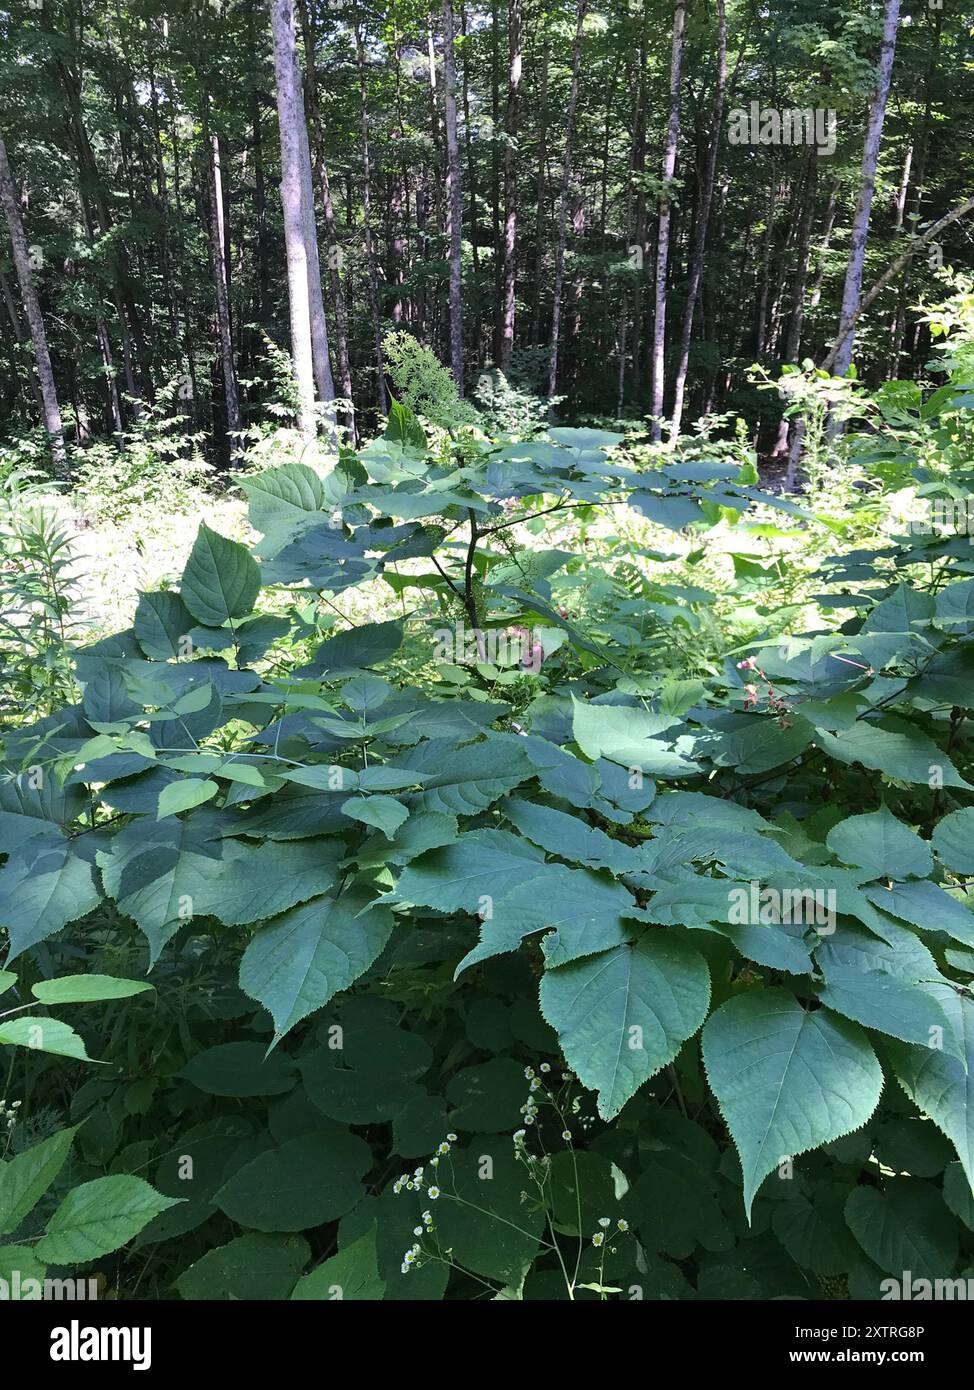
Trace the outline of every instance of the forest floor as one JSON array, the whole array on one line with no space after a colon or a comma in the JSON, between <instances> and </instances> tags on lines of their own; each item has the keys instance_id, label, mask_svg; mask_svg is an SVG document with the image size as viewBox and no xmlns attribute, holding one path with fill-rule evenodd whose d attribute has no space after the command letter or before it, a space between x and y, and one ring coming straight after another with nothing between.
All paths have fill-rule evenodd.
<instances>
[{"instance_id":1,"label":"forest floor","mask_svg":"<svg viewBox=\"0 0 974 1390\"><path fill-rule=\"evenodd\" d=\"M254 535L247 523L247 508L244 498L201 494L189 511L169 513L147 504L121 521L105 518L91 519L70 496L58 496L52 505L72 540L73 566L71 572L77 595L75 612L90 640L121 630L131 622L141 592L175 586L187 560L201 522L229 538L253 541Z\"/></svg>"}]
</instances>

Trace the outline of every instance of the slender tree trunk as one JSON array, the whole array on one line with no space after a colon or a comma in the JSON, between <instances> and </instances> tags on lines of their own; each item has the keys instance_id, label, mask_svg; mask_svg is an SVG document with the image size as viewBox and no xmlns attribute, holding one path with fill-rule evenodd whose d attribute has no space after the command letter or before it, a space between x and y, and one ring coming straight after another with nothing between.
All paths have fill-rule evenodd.
<instances>
[{"instance_id":1,"label":"slender tree trunk","mask_svg":"<svg viewBox=\"0 0 974 1390\"><path fill-rule=\"evenodd\" d=\"M466 171L465 177L468 205L468 221L474 285L479 284L480 274L479 224L478 215L478 198L474 144L472 133L470 90L470 72L471 66L469 46L464 42L465 56L462 71L462 93L464 148ZM468 34L467 5L461 2L460 9L461 34L465 42ZM481 346L478 350L478 365L483 365L486 351L485 336L481 335Z\"/></svg>"},{"instance_id":2,"label":"slender tree trunk","mask_svg":"<svg viewBox=\"0 0 974 1390\"><path fill-rule=\"evenodd\" d=\"M68 477L66 452L59 404L41 309L34 282L32 269L14 183L4 143L0 137L0 196L12 243L14 263L25 313L30 330L43 406L44 423L49 435L55 472L62 478Z\"/></svg>"},{"instance_id":3,"label":"slender tree trunk","mask_svg":"<svg viewBox=\"0 0 974 1390\"><path fill-rule=\"evenodd\" d=\"M517 219L518 206L517 189L517 148L519 98L522 64L521 39L521 0L508 0L509 79L505 129L504 188L505 208L502 323L500 364L503 371L509 372L514 343L516 283Z\"/></svg>"},{"instance_id":4,"label":"slender tree trunk","mask_svg":"<svg viewBox=\"0 0 974 1390\"><path fill-rule=\"evenodd\" d=\"M866 247L868 239L871 209L875 189L876 173L895 51L899 18L900 0L886 0L883 33L876 88L871 104L863 154L860 191L852 228L850 252L840 314L839 333L840 345L835 358L834 373L839 376L845 376L851 362L854 343L853 321L858 311L861 294Z\"/></svg>"},{"instance_id":5,"label":"slender tree trunk","mask_svg":"<svg viewBox=\"0 0 974 1390\"><path fill-rule=\"evenodd\" d=\"M778 190L774 170L772 169L765 229L762 239L760 285L756 315L755 336L755 358L760 361L764 351L771 264L773 247L775 214L777 209Z\"/></svg>"},{"instance_id":6,"label":"slender tree trunk","mask_svg":"<svg viewBox=\"0 0 974 1390\"><path fill-rule=\"evenodd\" d=\"M718 56L713 121L708 152L696 215L687 297L682 327L679 358L675 383L672 422L672 438L677 438L680 432L695 307L704 263L708 225L715 179L718 150L722 136L723 114L727 81L727 38L725 5L724 0L717 0L718 30Z\"/></svg>"},{"instance_id":7,"label":"slender tree trunk","mask_svg":"<svg viewBox=\"0 0 974 1390\"><path fill-rule=\"evenodd\" d=\"M306 0L297 0L305 55L306 88L315 179L320 186L325 222L327 256L334 307L336 344L341 392L344 399L349 402L345 423L353 443L356 439L348 335L348 314L342 271L343 255L337 240L334 210L323 140L315 65L315 43L314 30Z\"/></svg>"},{"instance_id":8,"label":"slender tree trunk","mask_svg":"<svg viewBox=\"0 0 974 1390\"><path fill-rule=\"evenodd\" d=\"M817 266L809 300L809 309L816 308L820 301L827 259L837 208L838 180L832 180L826 207L821 241L817 250Z\"/></svg>"},{"instance_id":9,"label":"slender tree trunk","mask_svg":"<svg viewBox=\"0 0 974 1390\"><path fill-rule=\"evenodd\" d=\"M281 188L287 268L293 368L298 401L297 420L299 431L310 439L315 435L314 381L308 258L306 243L307 227L303 189L303 150L299 126L305 119L298 79L295 26L292 0L271 0L271 8L281 151Z\"/></svg>"},{"instance_id":10,"label":"slender tree trunk","mask_svg":"<svg viewBox=\"0 0 974 1390\"><path fill-rule=\"evenodd\" d=\"M531 345L538 346L541 340L541 291L544 263L543 251L545 190L547 165L548 82L550 57L550 39L545 26L538 100L539 124L537 170L536 175L536 217L534 241L534 271L532 295ZM546 10L542 16L542 24L546 26Z\"/></svg>"},{"instance_id":11,"label":"slender tree trunk","mask_svg":"<svg viewBox=\"0 0 974 1390\"><path fill-rule=\"evenodd\" d=\"M461 397L464 393L462 299L462 189L457 124L456 77L452 0L443 0L442 15L443 19L445 118L447 161L447 220L449 247L450 351L451 369Z\"/></svg>"},{"instance_id":12,"label":"slender tree trunk","mask_svg":"<svg viewBox=\"0 0 974 1390\"><path fill-rule=\"evenodd\" d=\"M502 237L501 198L501 166L498 135L501 129L500 100L500 53L499 49L500 11L499 0L490 0L490 60L491 112L493 137L491 143L491 193L494 297L494 306L500 307L503 295L503 265L504 257ZM496 311L492 317L492 356L495 362L500 360L502 347L500 314Z\"/></svg>"},{"instance_id":13,"label":"slender tree trunk","mask_svg":"<svg viewBox=\"0 0 974 1390\"><path fill-rule=\"evenodd\" d=\"M783 358L786 363L798 365L804 319L804 304L810 259L811 230L818 183L818 157L814 148L810 151L798 235L798 259L793 275L788 329ZM792 423L785 417L781 418L777 440L773 450L774 455L784 453L788 448L789 430ZM796 481L790 468L786 484L790 491Z\"/></svg>"},{"instance_id":14,"label":"slender tree trunk","mask_svg":"<svg viewBox=\"0 0 974 1390\"><path fill-rule=\"evenodd\" d=\"M363 174L362 201L366 257L377 379L378 406L381 412L386 413L388 402L384 372L378 269L372 222L372 184L367 79L364 44L360 20L356 11L354 34L359 82Z\"/></svg>"},{"instance_id":15,"label":"slender tree trunk","mask_svg":"<svg viewBox=\"0 0 974 1390\"><path fill-rule=\"evenodd\" d=\"M650 0L643 0L639 42L636 59L638 79L632 123L633 132L630 158L631 234L637 272L632 288L632 325L631 370L632 380L639 381L644 309L644 275L648 253L646 207L646 197L643 179L646 166L646 121L647 53L649 37ZM620 314L619 347L618 412L621 418L624 405L627 358L626 345L629 329L629 302L628 287L624 284Z\"/></svg>"},{"instance_id":16,"label":"slender tree trunk","mask_svg":"<svg viewBox=\"0 0 974 1390\"><path fill-rule=\"evenodd\" d=\"M330 360L328 333L324 307L318 246L311 161L306 119L302 108L298 131L301 147L302 202L304 211L306 256L312 340L313 370L318 399L327 404L335 400L335 392ZM296 80L300 85L300 69Z\"/></svg>"},{"instance_id":17,"label":"slender tree trunk","mask_svg":"<svg viewBox=\"0 0 974 1390\"><path fill-rule=\"evenodd\" d=\"M208 158L210 217L210 243L220 345L231 462L236 464L240 459L242 421L239 400L239 392L233 352L226 267L227 263L222 173L219 136L205 134Z\"/></svg>"},{"instance_id":18,"label":"slender tree trunk","mask_svg":"<svg viewBox=\"0 0 974 1390\"><path fill-rule=\"evenodd\" d=\"M902 231L907 194L909 188L911 168L913 156L913 145L912 140L907 147L904 158L902 178L895 200L895 215L894 230L898 232Z\"/></svg>"},{"instance_id":19,"label":"slender tree trunk","mask_svg":"<svg viewBox=\"0 0 974 1390\"><path fill-rule=\"evenodd\" d=\"M670 106L662 173L663 190L661 195L658 230L655 289L655 310L653 334L652 371L651 438L656 443L661 437L665 379L664 374L667 275L671 216L671 202L668 189L674 176L680 129L680 104L686 0L677 0L673 20L670 81Z\"/></svg>"},{"instance_id":20,"label":"slender tree trunk","mask_svg":"<svg viewBox=\"0 0 974 1390\"><path fill-rule=\"evenodd\" d=\"M934 43L925 74L924 89L924 107L919 136L912 161L911 176L905 199L904 219L910 221L910 234L914 236L916 229L916 218L919 214L924 192L932 122L932 94L937 72L942 31L943 13L938 10L934 16ZM899 374L899 365L907 322L912 264L908 263L899 287L887 372L888 377L896 378Z\"/></svg>"},{"instance_id":21,"label":"slender tree trunk","mask_svg":"<svg viewBox=\"0 0 974 1390\"><path fill-rule=\"evenodd\" d=\"M555 395L557 380L563 280L569 193L573 170L573 152L572 145L579 88L582 43L584 23L589 0L579 0L573 50L571 86L566 118L565 146L558 205L548 382L547 394L549 398Z\"/></svg>"},{"instance_id":22,"label":"slender tree trunk","mask_svg":"<svg viewBox=\"0 0 974 1390\"><path fill-rule=\"evenodd\" d=\"M270 278L267 236L266 189L263 154L262 124L259 95L255 86L251 99L251 112L254 158L254 212L256 228L257 268L256 306L259 322L265 323L268 319Z\"/></svg>"}]
</instances>

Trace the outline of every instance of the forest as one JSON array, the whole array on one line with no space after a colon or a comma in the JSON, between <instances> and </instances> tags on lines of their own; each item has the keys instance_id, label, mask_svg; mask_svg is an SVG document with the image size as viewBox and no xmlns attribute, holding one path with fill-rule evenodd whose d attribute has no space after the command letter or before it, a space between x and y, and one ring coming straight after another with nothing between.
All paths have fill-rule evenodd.
<instances>
[{"instance_id":1,"label":"forest","mask_svg":"<svg viewBox=\"0 0 974 1390\"><path fill-rule=\"evenodd\" d=\"M176 1310L205 1303L574 1301L779 1306L794 1346L832 1321L855 1341L853 1305L974 1299L974 7L951 0L83 0L0 0L0 1301L94 1305ZM924 1362L922 1310L910 1309L899 1340L845 1358ZM96 1328L52 1332L52 1360L108 1359Z\"/></svg>"}]
</instances>

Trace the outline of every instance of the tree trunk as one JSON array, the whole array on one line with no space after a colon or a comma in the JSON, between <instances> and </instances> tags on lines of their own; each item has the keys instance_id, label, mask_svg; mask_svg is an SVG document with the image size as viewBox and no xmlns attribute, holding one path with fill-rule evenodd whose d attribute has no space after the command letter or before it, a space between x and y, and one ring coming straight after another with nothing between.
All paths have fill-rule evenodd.
<instances>
[{"instance_id":1,"label":"tree trunk","mask_svg":"<svg viewBox=\"0 0 974 1390\"><path fill-rule=\"evenodd\" d=\"M462 190L457 124L456 78L452 0L443 0L442 16L443 20L445 117L447 164L447 218L449 253L450 357L452 371L460 396L464 395L462 300Z\"/></svg>"},{"instance_id":2,"label":"tree trunk","mask_svg":"<svg viewBox=\"0 0 974 1390\"><path fill-rule=\"evenodd\" d=\"M213 134L204 137L208 148L209 197L210 207L210 243L225 396L227 430L230 437L230 456L232 465L240 461L242 424L238 385L233 353L226 267L227 263L222 172L219 137Z\"/></svg>"},{"instance_id":3,"label":"tree trunk","mask_svg":"<svg viewBox=\"0 0 974 1390\"><path fill-rule=\"evenodd\" d=\"M359 84L363 174L362 203L368 281L376 367L378 404L381 412L386 413L388 403L384 372L378 269L372 225L372 193L370 137L365 51L360 21L356 11L354 34Z\"/></svg>"},{"instance_id":4,"label":"tree trunk","mask_svg":"<svg viewBox=\"0 0 974 1390\"><path fill-rule=\"evenodd\" d=\"M534 241L534 271L532 297L531 345L538 346L541 340L541 290L544 262L542 251L544 231L544 204L547 158L548 81L550 57L550 39L545 26L538 100L539 122L538 150L536 180L536 219ZM542 24L546 26L546 12L542 17Z\"/></svg>"},{"instance_id":5,"label":"tree trunk","mask_svg":"<svg viewBox=\"0 0 974 1390\"><path fill-rule=\"evenodd\" d=\"M30 330L43 406L44 421L50 440L55 471L59 477L67 478L68 472L62 422L51 360L47 344L46 335L12 175L4 142L0 137L0 196L12 243L14 263L25 313Z\"/></svg>"},{"instance_id":6,"label":"tree trunk","mask_svg":"<svg viewBox=\"0 0 974 1390\"><path fill-rule=\"evenodd\" d=\"M724 0L717 0L718 28L718 59L712 131L696 215L687 297L682 328L679 359L675 383L672 422L672 438L678 437L681 425L695 307L704 263L708 225L714 185L718 150L723 133L723 116L727 79L727 38L725 5Z\"/></svg>"},{"instance_id":7,"label":"tree trunk","mask_svg":"<svg viewBox=\"0 0 974 1390\"><path fill-rule=\"evenodd\" d=\"M313 370L318 399L329 405L336 398L331 367L327 326L323 298L317 236L312 171L306 119L302 108L299 130L301 153L302 199L304 211L306 256L311 324ZM296 80L300 86L300 69Z\"/></svg>"},{"instance_id":8,"label":"tree trunk","mask_svg":"<svg viewBox=\"0 0 974 1390\"><path fill-rule=\"evenodd\" d=\"M554 397L557 381L562 294L569 192L573 169L573 155L572 144L578 95L583 29L589 0L579 0L573 50L571 86L566 121L565 145L558 207L548 382L547 397Z\"/></svg>"},{"instance_id":9,"label":"tree trunk","mask_svg":"<svg viewBox=\"0 0 974 1390\"><path fill-rule=\"evenodd\" d=\"M327 256L333 296L339 376L342 396L350 404L344 420L353 444L356 440L348 335L348 319L345 289L341 273L343 257L336 235L334 209L323 143L314 56L315 52L314 31L306 0L297 0L305 54L306 90L313 154L314 179L320 184L325 221Z\"/></svg>"},{"instance_id":10,"label":"tree trunk","mask_svg":"<svg viewBox=\"0 0 974 1390\"><path fill-rule=\"evenodd\" d=\"M677 0L673 20L670 80L670 105L662 173L663 189L661 196L658 227L652 365L651 440L657 443L661 437L664 394L664 368L667 276L671 213L671 204L668 187L674 176L680 129L680 99L686 0Z\"/></svg>"},{"instance_id":11,"label":"tree trunk","mask_svg":"<svg viewBox=\"0 0 974 1390\"><path fill-rule=\"evenodd\" d=\"M871 103L863 154L860 192L853 221L850 254L843 293L839 327L840 345L835 358L834 373L839 376L845 376L851 363L854 341L853 321L859 308L872 202L874 194L877 167L896 44L899 16L900 0L886 0L882 41L875 94Z\"/></svg>"},{"instance_id":12,"label":"tree trunk","mask_svg":"<svg viewBox=\"0 0 974 1390\"><path fill-rule=\"evenodd\" d=\"M521 0L508 0L509 80L505 127L504 190L505 206L503 292L500 365L504 372L509 372L513 350L515 318L517 227L517 146L519 93L522 65L521 38Z\"/></svg>"},{"instance_id":13,"label":"tree trunk","mask_svg":"<svg viewBox=\"0 0 974 1390\"><path fill-rule=\"evenodd\" d=\"M300 129L304 113L298 82L295 27L292 0L271 0L271 8L281 151L281 188L287 268L293 369L297 395L297 424L301 433L312 439L315 434L314 382L308 259L306 240L307 229L303 191L303 151Z\"/></svg>"}]
</instances>

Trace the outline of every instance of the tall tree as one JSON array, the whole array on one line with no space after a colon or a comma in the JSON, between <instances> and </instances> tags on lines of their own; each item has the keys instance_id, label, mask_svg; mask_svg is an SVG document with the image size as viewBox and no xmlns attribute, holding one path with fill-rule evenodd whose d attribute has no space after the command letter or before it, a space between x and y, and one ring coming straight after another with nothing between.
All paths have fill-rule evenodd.
<instances>
[{"instance_id":1,"label":"tall tree","mask_svg":"<svg viewBox=\"0 0 974 1390\"><path fill-rule=\"evenodd\" d=\"M305 240L311 322L313 369L318 399L327 405L336 399L330 359L328 332L325 314L318 246L313 179L307 125L302 108L299 132L301 147L302 198L305 229Z\"/></svg>"},{"instance_id":2,"label":"tall tree","mask_svg":"<svg viewBox=\"0 0 974 1390\"><path fill-rule=\"evenodd\" d=\"M505 372L510 370L514 341L516 290L518 191L517 176L517 152L519 97L522 67L521 32L521 0L508 0L509 79L505 125L504 190L505 206L502 321L500 366Z\"/></svg>"},{"instance_id":3,"label":"tall tree","mask_svg":"<svg viewBox=\"0 0 974 1390\"><path fill-rule=\"evenodd\" d=\"M44 421L50 440L55 469L62 477L67 475L67 463L61 415L47 339L13 178L4 141L0 137L0 196L12 243L14 263L25 313L30 330L43 406Z\"/></svg>"},{"instance_id":4,"label":"tall tree","mask_svg":"<svg viewBox=\"0 0 974 1390\"><path fill-rule=\"evenodd\" d=\"M443 0L442 11L444 68L444 101L447 168L447 225L449 248L449 333L451 370L460 395L464 395L464 354L462 308L462 192L457 117L455 48L452 0Z\"/></svg>"},{"instance_id":5,"label":"tall tree","mask_svg":"<svg viewBox=\"0 0 974 1390\"><path fill-rule=\"evenodd\" d=\"M680 433L695 308L703 269L719 146L723 135L723 118L727 81L727 33L725 0L717 0L717 70L712 123L703 180L699 193L694 230L694 237L674 392L672 427L674 437Z\"/></svg>"},{"instance_id":6,"label":"tall tree","mask_svg":"<svg viewBox=\"0 0 974 1390\"><path fill-rule=\"evenodd\" d=\"M315 434L315 387L313 362L304 166L304 147L301 130L305 117L299 82L294 15L292 0L271 0L271 10L281 153L281 196L283 209L293 370L297 397L297 420L299 431L310 438Z\"/></svg>"},{"instance_id":7,"label":"tall tree","mask_svg":"<svg viewBox=\"0 0 974 1390\"><path fill-rule=\"evenodd\" d=\"M230 460L236 460L240 457L242 421L237 376L234 358L230 318L224 195L219 135L207 133L208 122L204 119L204 143L208 166L209 216L211 259L217 311L217 321L225 398L227 430L230 437Z\"/></svg>"},{"instance_id":8,"label":"tall tree","mask_svg":"<svg viewBox=\"0 0 974 1390\"><path fill-rule=\"evenodd\" d=\"M579 91L580 71L584 23L588 8L588 0L578 0L578 7L572 57L570 94L566 115L565 144L558 204L551 330L547 388L548 398L554 396L557 382L567 222L570 190L573 174L573 138Z\"/></svg>"},{"instance_id":9,"label":"tall tree","mask_svg":"<svg viewBox=\"0 0 974 1390\"><path fill-rule=\"evenodd\" d=\"M859 195L853 220L850 251L840 311L839 334L840 345L835 358L834 370L836 375L845 376L851 363L854 341L853 323L859 307L872 204L875 190L877 168L896 45L899 20L900 0L886 0L882 38L875 91L870 106L862 160Z\"/></svg>"},{"instance_id":10,"label":"tall tree","mask_svg":"<svg viewBox=\"0 0 974 1390\"><path fill-rule=\"evenodd\" d=\"M378 263L375 246L372 217L372 168L366 54L360 14L356 7L353 27L359 88L362 167L362 202L367 274L369 291L379 407L384 412L387 408L387 395L384 373Z\"/></svg>"},{"instance_id":11,"label":"tall tree","mask_svg":"<svg viewBox=\"0 0 974 1390\"><path fill-rule=\"evenodd\" d=\"M664 376L667 282L672 200L670 190L675 171L680 131L680 110L686 0L677 0L674 13L671 52L669 113L663 163L657 240L652 365L651 439L655 442L660 440L664 397Z\"/></svg>"}]
</instances>

